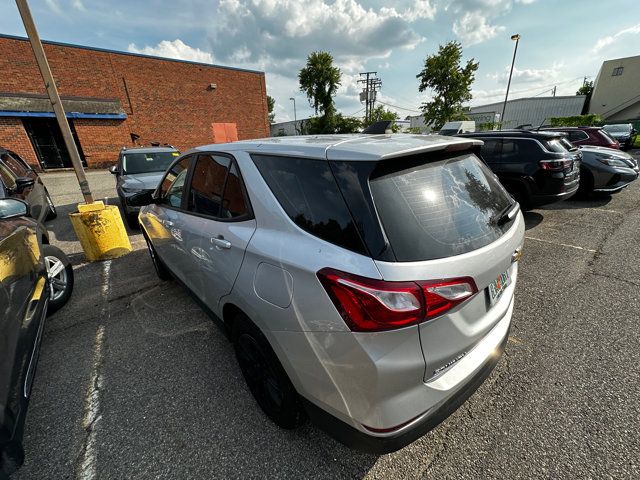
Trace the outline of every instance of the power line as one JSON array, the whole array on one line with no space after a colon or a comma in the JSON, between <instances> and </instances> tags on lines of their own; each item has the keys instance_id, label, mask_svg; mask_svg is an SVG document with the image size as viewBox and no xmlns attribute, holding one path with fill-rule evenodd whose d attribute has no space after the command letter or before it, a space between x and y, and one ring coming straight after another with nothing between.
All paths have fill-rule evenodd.
<instances>
[{"instance_id":1,"label":"power line","mask_svg":"<svg viewBox=\"0 0 640 480\"><path fill-rule=\"evenodd\" d=\"M576 78L562 82L547 85L541 88L549 87L550 88L544 92L551 90L551 87L558 85L562 85L579 80L584 78L582 77L576 77ZM511 95L529 92L539 90L540 86L528 89L511 92ZM501 97L504 93L499 93L498 94L488 95L481 98L485 99L486 98Z\"/></svg>"},{"instance_id":2,"label":"power line","mask_svg":"<svg viewBox=\"0 0 640 480\"><path fill-rule=\"evenodd\" d=\"M380 101L377 102L383 105L411 112L418 113L424 113L421 111L395 105L390 104Z\"/></svg>"}]
</instances>

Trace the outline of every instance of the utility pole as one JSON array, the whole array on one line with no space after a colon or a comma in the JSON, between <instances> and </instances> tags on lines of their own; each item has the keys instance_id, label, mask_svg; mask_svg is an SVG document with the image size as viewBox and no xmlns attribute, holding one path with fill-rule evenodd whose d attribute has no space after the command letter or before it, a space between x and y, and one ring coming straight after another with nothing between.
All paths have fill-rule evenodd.
<instances>
[{"instance_id":1,"label":"utility pole","mask_svg":"<svg viewBox=\"0 0 640 480\"><path fill-rule=\"evenodd\" d=\"M366 78L358 80L358 83L363 83L365 84L363 92L360 95L360 100L365 102L365 122L370 122L373 110L374 110L376 98L376 92L380 90L382 82L377 76L377 72L370 71L372 72L364 72L359 75Z\"/></svg>"},{"instance_id":2,"label":"utility pole","mask_svg":"<svg viewBox=\"0 0 640 480\"><path fill-rule=\"evenodd\" d=\"M552 96L554 97L556 96L556 92L557 86L554 86L553 90L552 91Z\"/></svg>"},{"instance_id":3,"label":"utility pole","mask_svg":"<svg viewBox=\"0 0 640 480\"><path fill-rule=\"evenodd\" d=\"M45 85L46 90L55 113L65 144L70 156L81 191L86 203L93 203L93 199L84 171L76 145L74 141L64 109L40 39L28 5L27 0L15 0L33 50L36 61Z\"/></svg>"}]
</instances>

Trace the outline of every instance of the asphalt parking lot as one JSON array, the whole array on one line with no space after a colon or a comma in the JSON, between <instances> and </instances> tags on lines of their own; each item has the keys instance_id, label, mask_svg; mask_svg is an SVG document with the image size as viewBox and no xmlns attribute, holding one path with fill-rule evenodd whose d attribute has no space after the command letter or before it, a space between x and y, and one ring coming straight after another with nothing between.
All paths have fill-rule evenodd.
<instances>
[{"instance_id":1,"label":"asphalt parking lot","mask_svg":"<svg viewBox=\"0 0 640 480\"><path fill-rule=\"evenodd\" d=\"M309 424L294 432L280 430L264 417L245 386L230 345L219 329L178 284L158 281L139 232L130 232L135 251L122 259L86 264L66 214L81 200L72 172L42 175L60 211L58 219L48 224L53 242L70 254L77 278L71 303L48 319L25 434L26 462L15 479L237 478L640 478L640 256L640 181L616 195L567 201L527 213L525 253L521 263L512 328L506 353L488 380L453 416L421 439L394 454L375 456L349 450ZM106 171L91 171L87 174L95 196L114 203L114 180Z\"/></svg>"}]
</instances>

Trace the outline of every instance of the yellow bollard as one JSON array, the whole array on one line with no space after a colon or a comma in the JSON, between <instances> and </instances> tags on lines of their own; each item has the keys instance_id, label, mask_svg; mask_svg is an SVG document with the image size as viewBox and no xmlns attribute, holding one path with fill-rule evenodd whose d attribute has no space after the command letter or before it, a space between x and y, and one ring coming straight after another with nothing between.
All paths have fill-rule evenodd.
<instances>
[{"instance_id":1,"label":"yellow bollard","mask_svg":"<svg viewBox=\"0 0 640 480\"><path fill-rule=\"evenodd\" d=\"M123 256L133 251L119 211L118 207L113 205L105 205L101 200L88 204L78 204L78 212L69 214L70 220L88 261L104 260Z\"/></svg>"}]
</instances>

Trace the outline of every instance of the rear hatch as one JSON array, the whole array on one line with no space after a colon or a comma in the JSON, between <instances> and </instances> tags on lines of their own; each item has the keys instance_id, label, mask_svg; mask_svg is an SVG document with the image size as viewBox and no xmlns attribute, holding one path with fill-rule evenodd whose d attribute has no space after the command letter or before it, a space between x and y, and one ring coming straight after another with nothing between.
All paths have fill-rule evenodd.
<instances>
[{"instance_id":1,"label":"rear hatch","mask_svg":"<svg viewBox=\"0 0 640 480\"><path fill-rule=\"evenodd\" d=\"M470 282L478 289L472 296L439 314L419 324L420 340L426 365L425 381L443 373L466 354L504 317L511 305L517 272L514 254L523 246L524 224L517 205L482 161L470 151L450 153L430 153L381 161L368 176L368 186L378 220L383 230L387 249L373 259L385 281L439 282ZM424 286L427 311L432 308ZM366 241L368 232L362 231Z\"/></svg>"},{"instance_id":2,"label":"rear hatch","mask_svg":"<svg viewBox=\"0 0 640 480\"><path fill-rule=\"evenodd\" d=\"M542 169L554 176L554 175L561 176L563 180L563 186L562 191L567 192L577 189L579 185L580 175L580 168L582 160L582 154L579 149L575 147L564 137L558 137L543 141L544 146L549 152L553 152L553 158L551 158L541 161L541 165Z\"/></svg>"}]
</instances>

